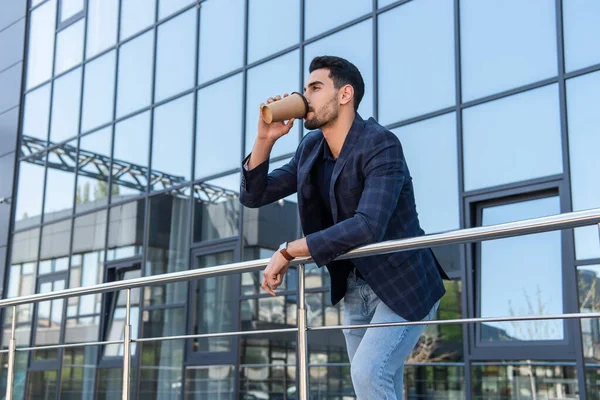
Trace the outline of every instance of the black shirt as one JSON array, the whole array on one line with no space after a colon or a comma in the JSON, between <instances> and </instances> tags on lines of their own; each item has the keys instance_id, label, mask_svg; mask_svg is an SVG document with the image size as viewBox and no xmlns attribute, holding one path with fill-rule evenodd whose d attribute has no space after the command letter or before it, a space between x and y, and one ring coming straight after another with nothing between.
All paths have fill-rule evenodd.
<instances>
[{"instance_id":1,"label":"black shirt","mask_svg":"<svg viewBox=\"0 0 600 400\"><path fill-rule=\"evenodd\" d=\"M321 162L315 162L313 172L316 179L317 185L321 199L327 211L324 215L326 219L326 226L333 226L333 220L331 208L331 201L329 196L331 185L332 174L336 164L336 160L331 153L329 146L326 141L324 141ZM362 278L362 276L359 271L355 267L351 260L344 260L339 262L347 263L351 270L355 271L356 276Z\"/></svg>"}]
</instances>

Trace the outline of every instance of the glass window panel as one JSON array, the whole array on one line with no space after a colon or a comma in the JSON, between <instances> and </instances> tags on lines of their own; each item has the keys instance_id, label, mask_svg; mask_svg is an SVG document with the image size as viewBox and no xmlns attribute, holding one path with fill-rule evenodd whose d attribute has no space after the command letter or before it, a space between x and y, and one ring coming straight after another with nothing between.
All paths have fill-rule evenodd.
<instances>
[{"instance_id":1,"label":"glass window panel","mask_svg":"<svg viewBox=\"0 0 600 400\"><path fill-rule=\"evenodd\" d=\"M585 313L595 313L600 312L600 265L590 265L588 266L577 266L580 312ZM581 323L583 344L585 361L591 363L596 363L600 362L600 320L596 319L582 319Z\"/></svg>"},{"instance_id":2,"label":"glass window panel","mask_svg":"<svg viewBox=\"0 0 600 400\"><path fill-rule=\"evenodd\" d=\"M117 40L118 12L118 8L119 0L89 0L87 11L87 35L86 58L90 58L115 45Z\"/></svg>"},{"instance_id":3,"label":"glass window panel","mask_svg":"<svg viewBox=\"0 0 600 400\"><path fill-rule=\"evenodd\" d=\"M112 261L124 258L132 257L141 254L143 243L145 200L139 200L112 207L110 210L109 229L107 260Z\"/></svg>"},{"instance_id":4,"label":"glass window panel","mask_svg":"<svg viewBox=\"0 0 600 400\"><path fill-rule=\"evenodd\" d=\"M82 71L81 67L55 80L54 84L50 133L50 142L57 143L77 135L79 131L79 121L81 98L81 91Z\"/></svg>"},{"instance_id":5,"label":"glass window panel","mask_svg":"<svg viewBox=\"0 0 600 400\"><path fill-rule=\"evenodd\" d=\"M23 266L24 271L27 266L27 273L34 273L38 257L40 234L40 228L33 229L17 233L15 233L12 239L11 258L11 264L13 265L23 263L28 263Z\"/></svg>"},{"instance_id":6,"label":"glass window panel","mask_svg":"<svg viewBox=\"0 0 600 400\"><path fill-rule=\"evenodd\" d=\"M121 0L121 17L120 36L122 40L154 24L156 15L156 0Z\"/></svg>"},{"instance_id":7,"label":"glass window panel","mask_svg":"<svg viewBox=\"0 0 600 400\"><path fill-rule=\"evenodd\" d=\"M465 190L471 190L516 182L562 173L562 151L558 91L557 85L550 85L545 87L465 109L463 113L464 135Z\"/></svg>"},{"instance_id":8,"label":"glass window panel","mask_svg":"<svg viewBox=\"0 0 600 400\"><path fill-rule=\"evenodd\" d=\"M382 8L393 3L397 2L399 0L377 0L377 4L378 8Z\"/></svg>"},{"instance_id":9,"label":"glass window panel","mask_svg":"<svg viewBox=\"0 0 600 400\"><path fill-rule=\"evenodd\" d=\"M240 206L239 201L240 173L230 175L205 182L199 183L194 185L194 222L193 241L198 242L225 238L237 235L239 231Z\"/></svg>"},{"instance_id":10,"label":"glass window panel","mask_svg":"<svg viewBox=\"0 0 600 400\"><path fill-rule=\"evenodd\" d=\"M154 47L154 31L151 31L136 38L120 47L119 60L117 103L117 118L121 117L139 109L149 106L152 100L153 55Z\"/></svg>"},{"instance_id":11,"label":"glass window panel","mask_svg":"<svg viewBox=\"0 0 600 400\"><path fill-rule=\"evenodd\" d=\"M37 326L35 330L35 340L34 345L39 346L58 344L60 341L60 333L62 321L64 299L57 299L52 301L40 302L37 308L37 316L36 320ZM58 354L57 349L42 349L33 351L33 360L52 360L57 358ZM49 281L41 284L39 293L49 293L53 291L64 289L64 280L58 280L54 281Z\"/></svg>"},{"instance_id":12,"label":"glass window panel","mask_svg":"<svg viewBox=\"0 0 600 400\"><path fill-rule=\"evenodd\" d=\"M234 316L237 305L234 294L235 290L233 286L234 278L233 274L220 277L201 279L194 282L194 334L227 332L235 330ZM207 339L194 339L192 346L194 352L229 352L232 348L232 338L222 337ZM234 262L233 252L228 251L219 253L195 257L195 268L204 268L224 265Z\"/></svg>"},{"instance_id":13,"label":"glass window panel","mask_svg":"<svg viewBox=\"0 0 600 400\"><path fill-rule=\"evenodd\" d=\"M97 212L91 213L75 218L74 227L73 254L77 253L83 256L86 263L85 255L89 253L97 256L96 252L99 251L102 256L105 245L107 214L106 210L102 210ZM93 278L93 274L88 278ZM86 267L84 264L84 271Z\"/></svg>"},{"instance_id":14,"label":"glass window panel","mask_svg":"<svg viewBox=\"0 0 600 400\"><path fill-rule=\"evenodd\" d=\"M50 109L50 90L51 84L49 83L25 95L25 101L23 121L23 136L27 136L45 141L48 139L48 133Z\"/></svg>"},{"instance_id":15,"label":"glass window panel","mask_svg":"<svg viewBox=\"0 0 600 400\"><path fill-rule=\"evenodd\" d=\"M409 2L381 15L378 22L379 52L379 122L385 125L455 105L454 15L453 10L453 1L424 0L426 1Z\"/></svg>"},{"instance_id":16,"label":"glass window panel","mask_svg":"<svg viewBox=\"0 0 600 400\"><path fill-rule=\"evenodd\" d=\"M194 99L193 93L155 108L152 151L152 174L165 174L162 178L155 181L152 190L160 190L189 181L191 176L192 140L193 135Z\"/></svg>"},{"instance_id":17,"label":"glass window panel","mask_svg":"<svg viewBox=\"0 0 600 400\"><path fill-rule=\"evenodd\" d=\"M57 371L53 370L47 370L43 371L29 371L27 374L27 386L25 396L28 399L37 399L52 400L56 399L57 375Z\"/></svg>"},{"instance_id":18,"label":"glass window panel","mask_svg":"<svg viewBox=\"0 0 600 400\"><path fill-rule=\"evenodd\" d=\"M77 14L83 11L84 7L84 0L61 0L61 22L63 22Z\"/></svg>"},{"instance_id":19,"label":"glass window panel","mask_svg":"<svg viewBox=\"0 0 600 400\"><path fill-rule=\"evenodd\" d=\"M40 218L42 210L42 204L44 189L44 176L45 168L41 165L35 164L30 160L20 161L19 172L19 180L17 196L17 201L15 215L15 229L21 229L31 224L36 224L40 223Z\"/></svg>"},{"instance_id":20,"label":"glass window panel","mask_svg":"<svg viewBox=\"0 0 600 400\"><path fill-rule=\"evenodd\" d=\"M147 185L147 169L149 162L150 120L150 112L146 112L127 119L116 124L115 130L113 168L113 191L111 201L115 202L124 200L128 197L134 196L146 191Z\"/></svg>"},{"instance_id":21,"label":"glass window panel","mask_svg":"<svg viewBox=\"0 0 600 400\"><path fill-rule=\"evenodd\" d=\"M46 0L31 0L31 8L32 8L41 3L45 1Z\"/></svg>"},{"instance_id":22,"label":"glass window panel","mask_svg":"<svg viewBox=\"0 0 600 400\"><path fill-rule=\"evenodd\" d=\"M202 89L198 91L197 110L197 119L195 173L195 180L239 167L241 158L242 133L243 125L242 117L243 89L242 73ZM224 143L227 143L227 151L222 151ZM229 103L229 107L222 107L225 103ZM228 121L224 125L223 121Z\"/></svg>"},{"instance_id":23,"label":"glass window panel","mask_svg":"<svg viewBox=\"0 0 600 400\"><path fill-rule=\"evenodd\" d=\"M528 1L512 0L500 2L491 2L475 0L467 0L460 2L462 92L463 100L468 101L552 77L557 75L557 58L555 0Z\"/></svg>"},{"instance_id":24,"label":"glass window panel","mask_svg":"<svg viewBox=\"0 0 600 400\"><path fill-rule=\"evenodd\" d=\"M116 55L115 50L87 64L86 65L83 101L82 124L82 132L86 132L107 122L113 120L113 113L115 82L115 65Z\"/></svg>"},{"instance_id":25,"label":"glass window panel","mask_svg":"<svg viewBox=\"0 0 600 400\"><path fill-rule=\"evenodd\" d=\"M300 9L299 0L290 0L286 1L274 0L250 0L249 6L248 49L248 62L252 63L269 55L289 47L299 42L300 38ZM273 34L273 21L285 21L285 23L277 26L276 34Z\"/></svg>"},{"instance_id":26,"label":"glass window panel","mask_svg":"<svg viewBox=\"0 0 600 400\"><path fill-rule=\"evenodd\" d=\"M481 242L480 317L488 317L561 314L563 311L561 231L554 231L538 234ZM485 323L481 325L481 340L485 342L494 341L531 341L560 340L564 339L563 320L548 320L546 321ZM483 208L482 225L486 226L560 214L560 200L559 196ZM515 280L515 275L521 278Z\"/></svg>"},{"instance_id":27,"label":"glass window panel","mask_svg":"<svg viewBox=\"0 0 600 400\"><path fill-rule=\"evenodd\" d=\"M61 378L60 393L59 398L64 399L93 399L95 394L95 385L97 369L96 367L98 350L98 346L87 346L79 348L68 348L64 350L63 355Z\"/></svg>"},{"instance_id":28,"label":"glass window panel","mask_svg":"<svg viewBox=\"0 0 600 400\"><path fill-rule=\"evenodd\" d=\"M76 193L76 212L80 212L91 208L95 208L107 204L108 200L108 178L110 165L108 159L110 159L112 127L108 127L82 137L79 144L80 148L79 158L80 162L78 173Z\"/></svg>"},{"instance_id":29,"label":"glass window panel","mask_svg":"<svg viewBox=\"0 0 600 400\"><path fill-rule=\"evenodd\" d=\"M200 3L200 14L199 67L199 84L203 83L236 69L242 66L244 61L244 34L245 0L210 0ZM228 43L224 47L223 43ZM220 39L215 40L216 36Z\"/></svg>"},{"instance_id":30,"label":"glass window panel","mask_svg":"<svg viewBox=\"0 0 600 400\"><path fill-rule=\"evenodd\" d=\"M108 302L108 313L110 316L107 325L105 341L122 341L123 339L126 314L126 291L115 292ZM139 297L140 289L133 289L131 293L130 321L132 326L131 333L132 339L138 339L138 330L140 306L140 301ZM124 352L124 348L123 344L112 344L104 346L103 357L114 357L123 356ZM118 272L119 276L117 280L125 280L137 278L141 276L140 270L131 270L123 272ZM137 345L134 343L131 348L131 355L135 354Z\"/></svg>"},{"instance_id":31,"label":"glass window panel","mask_svg":"<svg viewBox=\"0 0 600 400\"><path fill-rule=\"evenodd\" d=\"M305 5L305 37L309 38L321 33L332 29L347 22L371 12L372 11L373 1L369 0L355 0L350 2L343 0L331 0L327 1L311 0L306 0ZM366 37L359 42L362 43L366 40Z\"/></svg>"},{"instance_id":32,"label":"glass window panel","mask_svg":"<svg viewBox=\"0 0 600 400\"><path fill-rule=\"evenodd\" d=\"M44 212L44 221L47 221L72 215L75 190L75 170L74 159L64 154L75 154L76 150L76 141L72 141L60 147L52 150L48 153L48 162L45 193Z\"/></svg>"},{"instance_id":33,"label":"glass window panel","mask_svg":"<svg viewBox=\"0 0 600 400\"><path fill-rule=\"evenodd\" d=\"M145 276L148 276L180 271L188 268L189 231L190 211L189 197L177 196L165 193L150 198L149 202L150 211L148 250ZM159 286L145 287L145 305L169 304L182 303L186 302L187 294L187 281Z\"/></svg>"},{"instance_id":34,"label":"glass window panel","mask_svg":"<svg viewBox=\"0 0 600 400\"><path fill-rule=\"evenodd\" d=\"M571 365L561 365L561 362L531 362L531 360L524 360L520 362L514 362L513 366L506 362L495 365L491 362L472 365L472 387L467 389L472 391L473 398L480 399L516 399L525 397L532 399L575 398L579 397L577 373L574 359Z\"/></svg>"},{"instance_id":35,"label":"glass window panel","mask_svg":"<svg viewBox=\"0 0 600 400\"><path fill-rule=\"evenodd\" d=\"M600 3L593 0L579 1L565 1L562 3L563 9L563 23L565 55L566 71L568 72L583 68L600 63L600 51L593 38L600 37L600 24L597 23L600 18Z\"/></svg>"},{"instance_id":36,"label":"glass window panel","mask_svg":"<svg viewBox=\"0 0 600 400\"><path fill-rule=\"evenodd\" d=\"M195 0L159 0L159 19L163 19L168 16L175 12L180 10L189 5L195 2Z\"/></svg>"},{"instance_id":37,"label":"glass window panel","mask_svg":"<svg viewBox=\"0 0 600 400\"><path fill-rule=\"evenodd\" d=\"M143 343L141 346L141 359L139 375L139 387L138 392L139 398L148 399L176 399L181 398L182 384L182 366L184 362L184 349L185 341L177 340L170 340L168 341Z\"/></svg>"},{"instance_id":38,"label":"glass window panel","mask_svg":"<svg viewBox=\"0 0 600 400\"><path fill-rule=\"evenodd\" d=\"M157 49L155 95L155 101L160 101L193 87L195 83L196 51L196 34L197 12L194 8L172 19L158 27ZM161 0L160 4L165 3Z\"/></svg>"},{"instance_id":39,"label":"glass window panel","mask_svg":"<svg viewBox=\"0 0 600 400\"><path fill-rule=\"evenodd\" d=\"M71 221L68 220L46 225L42 228L42 234L41 247L40 260L46 260L65 257L69 256L70 243L71 237Z\"/></svg>"},{"instance_id":40,"label":"glass window panel","mask_svg":"<svg viewBox=\"0 0 600 400\"><path fill-rule=\"evenodd\" d=\"M372 20L365 21L306 46L304 63L305 77L309 76L309 66L314 57L332 54L344 58L353 63L360 71L365 84L365 92L359 107L358 111L362 118L367 119L373 115L373 45L372 37L373 33ZM359 46L355 45L358 43L362 44Z\"/></svg>"},{"instance_id":41,"label":"glass window panel","mask_svg":"<svg viewBox=\"0 0 600 400\"><path fill-rule=\"evenodd\" d=\"M247 83L246 136L246 154L250 153L253 147L256 136L258 120L260 116L260 104L265 102L267 98L277 95L298 91L299 61L299 51L294 51L253 68L248 71ZM296 121L295 126L289 133L277 141L271 153L271 157L293 152L297 149L300 121Z\"/></svg>"},{"instance_id":42,"label":"glass window panel","mask_svg":"<svg viewBox=\"0 0 600 400\"><path fill-rule=\"evenodd\" d=\"M446 231L460 228L458 170L458 146L456 130L456 116L454 112L445 115L399 128L393 131L401 141L407 165L413 179L416 203L418 208L421 227L428 233ZM437 160L433 164L432 159ZM428 154L427 158L422 156Z\"/></svg>"},{"instance_id":43,"label":"glass window panel","mask_svg":"<svg viewBox=\"0 0 600 400\"><path fill-rule=\"evenodd\" d=\"M62 30L57 35L55 69L54 75L57 75L81 63L83 58L84 19L77 22Z\"/></svg>"},{"instance_id":44,"label":"glass window panel","mask_svg":"<svg viewBox=\"0 0 600 400\"><path fill-rule=\"evenodd\" d=\"M573 210L578 211L591 208L600 207L600 189L598 185L598 171L600 171L600 159L597 152L600 147L600 117L597 106L600 102L600 71L576 78L567 81L567 100L570 167ZM576 254L578 259L600 258L600 242L596 226L575 229Z\"/></svg>"},{"instance_id":45,"label":"glass window panel","mask_svg":"<svg viewBox=\"0 0 600 400\"><path fill-rule=\"evenodd\" d=\"M54 55L54 48L56 21L56 0L50 0L36 9L31 13L30 20L27 65L27 89L32 88L51 78Z\"/></svg>"},{"instance_id":46,"label":"glass window panel","mask_svg":"<svg viewBox=\"0 0 600 400\"><path fill-rule=\"evenodd\" d=\"M236 368L232 365L219 365L215 366L194 366L186 367L185 391L184 395L186 400L210 398L217 400L234 400L236 396L235 377L234 373Z\"/></svg>"}]
</instances>

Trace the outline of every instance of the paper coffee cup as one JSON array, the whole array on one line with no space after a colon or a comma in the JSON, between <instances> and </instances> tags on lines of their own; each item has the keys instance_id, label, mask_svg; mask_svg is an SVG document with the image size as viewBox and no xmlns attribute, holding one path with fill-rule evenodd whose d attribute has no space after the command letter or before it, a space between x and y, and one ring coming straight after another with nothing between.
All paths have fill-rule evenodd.
<instances>
[{"instance_id":1,"label":"paper coffee cup","mask_svg":"<svg viewBox=\"0 0 600 400\"><path fill-rule=\"evenodd\" d=\"M277 101L275 101L263 107L261 111L262 117L265 122L268 123L285 121L294 118L304 118L308 112L308 103L304 96L297 92L293 92L292 94Z\"/></svg>"}]
</instances>

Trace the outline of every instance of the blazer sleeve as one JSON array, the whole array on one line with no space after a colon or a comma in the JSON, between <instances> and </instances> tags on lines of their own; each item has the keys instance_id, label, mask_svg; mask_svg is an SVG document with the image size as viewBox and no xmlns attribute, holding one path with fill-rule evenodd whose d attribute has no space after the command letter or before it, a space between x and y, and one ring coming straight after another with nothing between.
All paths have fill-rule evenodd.
<instances>
[{"instance_id":1,"label":"blazer sleeve","mask_svg":"<svg viewBox=\"0 0 600 400\"><path fill-rule=\"evenodd\" d=\"M361 198L354 216L321 231L309 234L306 238L310 254L316 264L320 267L327 264L344 253L356 247L381 241L386 231L390 218L396 207L405 179L406 167L400 143L394 136L394 140L386 140L375 148L372 157L365 163L365 182Z\"/></svg>"},{"instance_id":2,"label":"blazer sleeve","mask_svg":"<svg viewBox=\"0 0 600 400\"><path fill-rule=\"evenodd\" d=\"M295 155L287 164L268 173L269 159L268 159L248 172L245 166L250 157L249 155L242 163L242 175L240 193L240 203L245 206L251 208L257 208L266 205L295 193L297 190L297 164Z\"/></svg>"}]
</instances>

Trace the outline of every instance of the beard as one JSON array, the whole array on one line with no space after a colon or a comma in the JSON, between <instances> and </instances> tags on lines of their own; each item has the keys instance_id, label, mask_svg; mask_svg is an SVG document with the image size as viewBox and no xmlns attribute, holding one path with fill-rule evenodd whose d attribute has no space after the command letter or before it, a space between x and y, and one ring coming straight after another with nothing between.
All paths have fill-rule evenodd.
<instances>
[{"instance_id":1,"label":"beard","mask_svg":"<svg viewBox=\"0 0 600 400\"><path fill-rule=\"evenodd\" d=\"M305 128L309 130L315 130L320 129L338 118L339 112L336 106L337 96L333 96L331 100L317 111L313 109L308 110L313 112L313 117L310 119L306 119L304 123Z\"/></svg>"}]
</instances>

